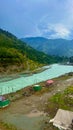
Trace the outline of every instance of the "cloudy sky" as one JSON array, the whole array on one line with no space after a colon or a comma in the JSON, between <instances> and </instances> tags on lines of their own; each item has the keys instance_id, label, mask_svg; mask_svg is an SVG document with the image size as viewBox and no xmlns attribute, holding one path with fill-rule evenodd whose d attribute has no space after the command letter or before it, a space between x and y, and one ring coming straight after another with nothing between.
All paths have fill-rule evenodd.
<instances>
[{"instance_id":1,"label":"cloudy sky","mask_svg":"<svg viewBox=\"0 0 73 130\"><path fill-rule=\"evenodd\" d=\"M37 36L41 36L49 38L59 38L72 39L73 35L73 0L0 0L0 28L2 28L9 31L10 32L14 34L18 37L20 38L23 37Z\"/></svg>"}]
</instances>

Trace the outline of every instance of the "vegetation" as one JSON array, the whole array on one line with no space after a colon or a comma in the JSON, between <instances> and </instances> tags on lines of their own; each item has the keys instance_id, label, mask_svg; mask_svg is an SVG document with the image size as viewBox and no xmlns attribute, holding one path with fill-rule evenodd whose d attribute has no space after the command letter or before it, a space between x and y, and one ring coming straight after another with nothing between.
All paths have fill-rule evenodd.
<instances>
[{"instance_id":1,"label":"vegetation","mask_svg":"<svg viewBox=\"0 0 73 130\"><path fill-rule=\"evenodd\" d=\"M73 64L73 56L71 56L70 59L70 63Z\"/></svg>"},{"instance_id":2,"label":"vegetation","mask_svg":"<svg viewBox=\"0 0 73 130\"><path fill-rule=\"evenodd\" d=\"M73 86L70 86L66 89L65 90L63 93L60 93L60 92L56 94L49 99L49 102L47 108L49 112L51 117L55 117L54 116L56 112L60 107L60 109L69 110L73 110ZM50 104L50 105L49 106L49 104Z\"/></svg>"},{"instance_id":3,"label":"vegetation","mask_svg":"<svg viewBox=\"0 0 73 130\"><path fill-rule=\"evenodd\" d=\"M14 126L13 125L2 122L0 122L0 128L3 130L16 130L18 129Z\"/></svg>"},{"instance_id":4,"label":"vegetation","mask_svg":"<svg viewBox=\"0 0 73 130\"><path fill-rule=\"evenodd\" d=\"M14 70L15 71L30 70L36 69L38 67L45 65L55 63L62 62L66 59L59 57L54 56L50 56L46 54L45 54L42 52L37 51L31 47L29 46L25 43L16 38L14 35L8 32L1 29L0 30L0 72L3 71L9 70L8 69L10 66L10 71Z\"/></svg>"}]
</instances>

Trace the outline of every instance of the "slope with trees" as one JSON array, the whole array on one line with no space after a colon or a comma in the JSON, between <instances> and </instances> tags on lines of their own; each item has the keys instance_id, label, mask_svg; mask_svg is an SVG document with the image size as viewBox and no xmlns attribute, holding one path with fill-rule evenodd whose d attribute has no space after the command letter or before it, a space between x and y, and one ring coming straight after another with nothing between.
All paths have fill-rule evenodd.
<instances>
[{"instance_id":1,"label":"slope with trees","mask_svg":"<svg viewBox=\"0 0 73 130\"><path fill-rule=\"evenodd\" d=\"M16 71L20 71L29 69L32 70L40 66L41 66L54 63L61 62L63 61L63 58L54 56L50 56L42 52L40 52L34 49L25 43L20 40L15 36L7 31L5 31L1 29L0 30L0 72L3 71L8 71L9 68L11 72L12 70Z\"/></svg>"}]
</instances>

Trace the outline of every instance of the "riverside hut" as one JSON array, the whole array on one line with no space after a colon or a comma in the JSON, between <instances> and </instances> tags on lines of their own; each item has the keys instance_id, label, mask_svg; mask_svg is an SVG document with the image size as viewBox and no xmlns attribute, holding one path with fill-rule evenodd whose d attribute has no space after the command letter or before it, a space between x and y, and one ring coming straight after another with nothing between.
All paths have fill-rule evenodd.
<instances>
[{"instance_id":1,"label":"riverside hut","mask_svg":"<svg viewBox=\"0 0 73 130\"><path fill-rule=\"evenodd\" d=\"M39 85L34 85L33 88L34 91L39 91L43 88Z\"/></svg>"},{"instance_id":2,"label":"riverside hut","mask_svg":"<svg viewBox=\"0 0 73 130\"><path fill-rule=\"evenodd\" d=\"M46 82L46 86L52 85L54 82L53 80L47 80Z\"/></svg>"},{"instance_id":3,"label":"riverside hut","mask_svg":"<svg viewBox=\"0 0 73 130\"><path fill-rule=\"evenodd\" d=\"M3 108L9 105L10 104L10 100L5 98L4 96L0 96L0 108Z\"/></svg>"},{"instance_id":4,"label":"riverside hut","mask_svg":"<svg viewBox=\"0 0 73 130\"><path fill-rule=\"evenodd\" d=\"M56 116L51 120L49 121L54 123L52 124L57 127L61 130L73 130L73 112L65 110L59 109L57 112Z\"/></svg>"}]
</instances>

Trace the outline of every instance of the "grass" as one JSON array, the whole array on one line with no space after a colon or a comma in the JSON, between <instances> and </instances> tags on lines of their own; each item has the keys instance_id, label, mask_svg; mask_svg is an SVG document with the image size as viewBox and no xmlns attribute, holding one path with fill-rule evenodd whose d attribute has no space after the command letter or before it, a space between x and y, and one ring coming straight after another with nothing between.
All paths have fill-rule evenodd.
<instances>
[{"instance_id":1,"label":"grass","mask_svg":"<svg viewBox=\"0 0 73 130\"><path fill-rule=\"evenodd\" d=\"M1 121L0 124L0 128L3 130L16 130L18 129L14 126L10 124L8 124L4 122Z\"/></svg>"},{"instance_id":2,"label":"grass","mask_svg":"<svg viewBox=\"0 0 73 130\"><path fill-rule=\"evenodd\" d=\"M62 109L66 110L70 110L73 111L73 86L70 86L66 89L65 90L63 93L60 93L60 92L51 97L48 101L48 105L46 107L46 111L50 111L49 112L51 118L54 117L54 116L59 108Z\"/></svg>"},{"instance_id":3,"label":"grass","mask_svg":"<svg viewBox=\"0 0 73 130\"><path fill-rule=\"evenodd\" d=\"M70 86L66 89L65 90L62 94L61 92L57 93L49 99L48 98L48 103L45 108L45 112L47 112L50 118L50 119L54 118L55 115L58 109L61 109L73 111L73 86ZM55 127L51 124L49 122L47 126L46 124L44 130L57 130L59 129Z\"/></svg>"},{"instance_id":4,"label":"grass","mask_svg":"<svg viewBox=\"0 0 73 130\"><path fill-rule=\"evenodd\" d=\"M43 88L39 91L36 91L35 94L36 96L40 96L46 93L50 92L50 88L45 87L41 87Z\"/></svg>"},{"instance_id":5,"label":"grass","mask_svg":"<svg viewBox=\"0 0 73 130\"><path fill-rule=\"evenodd\" d=\"M67 88L64 93L67 95L71 95L69 94L73 95L73 86L71 86Z\"/></svg>"}]
</instances>

